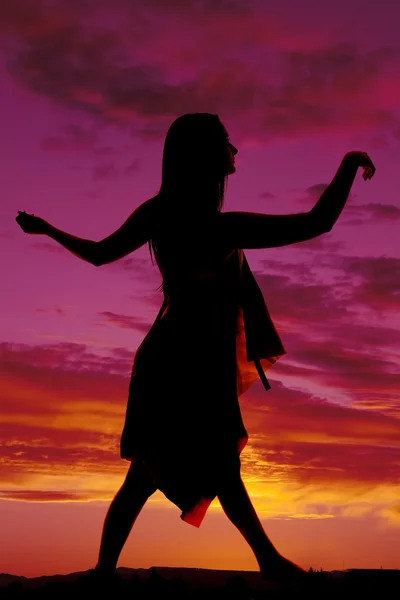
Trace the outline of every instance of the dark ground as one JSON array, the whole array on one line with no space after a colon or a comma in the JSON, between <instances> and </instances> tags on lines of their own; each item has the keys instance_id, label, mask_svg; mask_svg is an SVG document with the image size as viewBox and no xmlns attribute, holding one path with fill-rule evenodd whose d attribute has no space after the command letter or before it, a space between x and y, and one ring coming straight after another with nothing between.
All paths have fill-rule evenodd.
<instances>
[{"instance_id":1,"label":"dark ground","mask_svg":"<svg viewBox=\"0 0 400 600\"><path fill-rule=\"evenodd\" d=\"M69 598L76 600L80 598L141 599L211 600L217 599L250 600L298 598L333 599L338 600L371 598L400 598L400 570L375 570L351 569L346 571L314 572L309 574L309 581L301 584L286 582L280 584L261 580L259 572L249 571L223 571L219 570L154 567L150 569L130 569L119 567L116 579L99 581L91 571L34 578L26 578L0 573L0 599L23 598L27 600Z\"/></svg>"}]
</instances>

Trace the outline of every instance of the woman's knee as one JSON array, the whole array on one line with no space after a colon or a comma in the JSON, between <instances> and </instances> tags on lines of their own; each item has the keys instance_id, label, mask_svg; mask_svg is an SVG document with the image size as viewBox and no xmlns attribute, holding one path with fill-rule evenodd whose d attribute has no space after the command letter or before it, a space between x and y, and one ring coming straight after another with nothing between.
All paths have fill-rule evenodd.
<instances>
[{"instance_id":1,"label":"woman's knee","mask_svg":"<svg viewBox=\"0 0 400 600\"><path fill-rule=\"evenodd\" d=\"M227 492L235 491L243 487L243 482L241 476L240 471L236 470L231 472L226 472L219 482L219 493L223 494Z\"/></svg>"},{"instance_id":2,"label":"woman's knee","mask_svg":"<svg viewBox=\"0 0 400 600\"><path fill-rule=\"evenodd\" d=\"M144 462L139 459L135 459L130 466L123 485L130 489L135 488L143 493L143 495L150 496L158 489L150 470Z\"/></svg>"}]
</instances>

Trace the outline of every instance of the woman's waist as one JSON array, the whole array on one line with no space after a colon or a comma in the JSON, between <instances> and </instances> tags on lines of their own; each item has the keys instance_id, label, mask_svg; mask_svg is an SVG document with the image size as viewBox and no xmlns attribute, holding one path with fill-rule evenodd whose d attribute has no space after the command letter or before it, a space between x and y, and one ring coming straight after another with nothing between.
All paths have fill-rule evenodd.
<instances>
[{"instance_id":1,"label":"woman's waist","mask_svg":"<svg viewBox=\"0 0 400 600\"><path fill-rule=\"evenodd\" d=\"M224 320L228 320L237 316L239 311L240 303L238 299L233 297L211 297L199 295L194 297L192 296L181 296L166 296L167 306L166 313L175 318L182 318L191 315L193 319L217 317Z\"/></svg>"}]
</instances>

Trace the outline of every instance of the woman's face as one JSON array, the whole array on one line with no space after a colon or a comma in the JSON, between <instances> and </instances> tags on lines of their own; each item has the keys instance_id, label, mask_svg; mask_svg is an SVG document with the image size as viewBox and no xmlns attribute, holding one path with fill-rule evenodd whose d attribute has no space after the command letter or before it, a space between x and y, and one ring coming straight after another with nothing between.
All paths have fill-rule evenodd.
<instances>
[{"instance_id":1,"label":"woman's face","mask_svg":"<svg viewBox=\"0 0 400 600\"><path fill-rule=\"evenodd\" d=\"M235 156L238 152L237 148L231 143L229 139L229 135L224 126L222 126L223 130L224 142L224 162L226 165L226 174L231 174L235 173L236 169L235 164Z\"/></svg>"}]
</instances>

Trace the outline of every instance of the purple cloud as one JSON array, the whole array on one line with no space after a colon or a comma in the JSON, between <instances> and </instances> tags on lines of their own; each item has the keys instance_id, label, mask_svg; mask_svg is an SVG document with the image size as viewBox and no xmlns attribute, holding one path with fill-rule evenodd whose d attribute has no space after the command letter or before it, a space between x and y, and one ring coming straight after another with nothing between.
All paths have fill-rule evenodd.
<instances>
[{"instance_id":1,"label":"purple cloud","mask_svg":"<svg viewBox=\"0 0 400 600\"><path fill-rule=\"evenodd\" d=\"M171 119L185 112L209 111L236 121L239 137L269 141L277 138L296 139L306 136L342 134L350 125L353 132L385 127L396 130L398 123L394 110L397 106L396 96L381 108L380 87L386 89L392 75L390 69L398 63L399 55L397 49L387 46L362 52L355 44L341 43L313 49L305 48L304 40L294 30L290 44L286 23L278 21L266 8L255 11L241 3L198 4L195 0L184 4L177 2L165 8L157 2L139 3L135 12L126 0L118 0L112 7L101 1L95 6L84 1L77 12L75 5L61 0L45 10L38 1L27 4L5 0L0 13L6 25L2 32L16 41L9 49L9 72L25 86L63 106L89 114L105 123L130 124L140 137L162 137ZM270 51L275 60L269 69L260 68L259 57ZM165 25L158 27L162 16Z\"/></svg>"}]
</instances>

